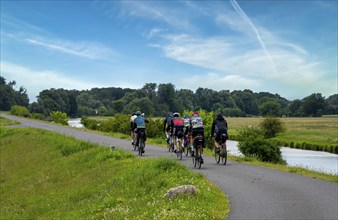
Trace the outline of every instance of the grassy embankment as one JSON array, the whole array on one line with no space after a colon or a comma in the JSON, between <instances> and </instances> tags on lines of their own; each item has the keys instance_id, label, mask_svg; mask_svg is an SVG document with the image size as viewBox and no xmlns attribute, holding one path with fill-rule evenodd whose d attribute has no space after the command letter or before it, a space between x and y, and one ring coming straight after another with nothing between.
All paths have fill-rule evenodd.
<instances>
[{"instance_id":1,"label":"grassy embankment","mask_svg":"<svg viewBox=\"0 0 338 220\"><path fill-rule=\"evenodd\" d=\"M4 125L11 124L11 121L1 118L0 137L1 141L0 150L1 165L0 170L1 175L0 184L0 219L133 219L224 219L228 215L230 208L225 194L201 175L192 172L182 165L172 160L163 158L155 159L140 159L129 153L115 149L113 154L110 149L101 147L69 137L47 131L27 128L4 128ZM197 187L197 194L189 196L181 196L169 199L163 196L169 188L192 183Z\"/></svg>"}]
</instances>

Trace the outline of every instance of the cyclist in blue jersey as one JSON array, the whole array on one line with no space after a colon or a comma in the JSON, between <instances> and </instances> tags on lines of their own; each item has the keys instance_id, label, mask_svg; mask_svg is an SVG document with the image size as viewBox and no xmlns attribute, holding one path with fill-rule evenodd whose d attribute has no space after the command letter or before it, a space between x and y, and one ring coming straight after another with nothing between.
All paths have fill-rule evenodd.
<instances>
[{"instance_id":1,"label":"cyclist in blue jersey","mask_svg":"<svg viewBox=\"0 0 338 220\"><path fill-rule=\"evenodd\" d=\"M137 135L136 146L139 146L139 141L140 137L139 135L142 130L144 134L144 142L146 142L146 128L145 123L147 123L149 122L148 119L144 118L139 110L138 112L137 110L136 115L137 116L134 120L134 122L136 126L136 131Z\"/></svg>"}]
</instances>

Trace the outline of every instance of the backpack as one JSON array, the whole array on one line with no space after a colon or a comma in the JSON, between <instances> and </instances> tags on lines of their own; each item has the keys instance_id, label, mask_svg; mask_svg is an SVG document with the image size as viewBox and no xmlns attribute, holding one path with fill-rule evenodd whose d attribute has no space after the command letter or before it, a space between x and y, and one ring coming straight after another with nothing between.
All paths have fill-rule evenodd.
<instances>
[{"instance_id":1,"label":"backpack","mask_svg":"<svg viewBox=\"0 0 338 220\"><path fill-rule=\"evenodd\" d=\"M223 133L227 134L227 124L225 120L221 120L223 121L217 121L217 123L215 125L215 133Z\"/></svg>"},{"instance_id":2,"label":"backpack","mask_svg":"<svg viewBox=\"0 0 338 220\"><path fill-rule=\"evenodd\" d=\"M168 126L171 126L171 122L174 117L172 115L171 113L171 115L167 115L166 120Z\"/></svg>"}]
</instances>

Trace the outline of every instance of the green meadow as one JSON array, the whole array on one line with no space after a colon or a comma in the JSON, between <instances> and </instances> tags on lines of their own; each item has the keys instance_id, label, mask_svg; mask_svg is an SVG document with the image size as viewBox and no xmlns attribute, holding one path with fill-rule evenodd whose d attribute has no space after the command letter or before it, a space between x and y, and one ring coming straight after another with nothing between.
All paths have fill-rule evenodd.
<instances>
[{"instance_id":1,"label":"green meadow","mask_svg":"<svg viewBox=\"0 0 338 220\"><path fill-rule=\"evenodd\" d=\"M308 142L312 144L331 145L338 145L338 116L323 116L325 117L309 118L280 118L284 123L286 127L286 132L279 135L276 139L283 142L288 142L292 141L296 143ZM257 126L264 118L226 118L228 122L229 126L229 130L230 134L238 134L241 128L245 126Z\"/></svg>"},{"instance_id":2,"label":"green meadow","mask_svg":"<svg viewBox=\"0 0 338 220\"><path fill-rule=\"evenodd\" d=\"M0 170L1 175L0 184L0 219L181 219L226 219L229 213L230 207L227 197L221 190L207 180L203 175L194 173L178 162L166 158L150 159L141 159L129 153L117 149L113 152L108 148L102 147L52 132L37 129L25 128L5 128L4 125L12 124L7 120L1 118L0 137L1 141L0 152L1 165ZM197 192L193 195L168 198L165 195L168 189L181 185L189 185L195 185Z\"/></svg>"}]
</instances>

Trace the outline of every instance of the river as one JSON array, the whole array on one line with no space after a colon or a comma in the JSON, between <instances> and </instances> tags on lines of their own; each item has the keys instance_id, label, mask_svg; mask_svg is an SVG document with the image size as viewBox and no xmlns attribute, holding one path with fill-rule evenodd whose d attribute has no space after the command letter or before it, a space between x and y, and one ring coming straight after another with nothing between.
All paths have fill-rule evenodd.
<instances>
[{"instance_id":1,"label":"river","mask_svg":"<svg viewBox=\"0 0 338 220\"><path fill-rule=\"evenodd\" d=\"M293 166L297 166L309 169L326 173L330 173L338 175L338 155L330 153L319 151L315 151L296 149L285 147L281 147L282 157L289 165ZM234 141L227 141L228 148L229 154L237 156L243 155L239 151L237 146L238 142ZM68 122L70 126L78 128L82 128L81 120L79 117L74 119L70 119Z\"/></svg>"}]
</instances>

